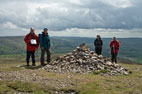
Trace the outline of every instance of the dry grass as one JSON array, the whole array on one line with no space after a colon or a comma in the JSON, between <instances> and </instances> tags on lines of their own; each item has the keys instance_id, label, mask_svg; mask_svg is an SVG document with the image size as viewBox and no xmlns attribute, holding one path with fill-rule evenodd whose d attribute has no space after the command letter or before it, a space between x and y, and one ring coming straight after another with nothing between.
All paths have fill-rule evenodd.
<instances>
[{"instance_id":1,"label":"dry grass","mask_svg":"<svg viewBox=\"0 0 142 94\"><path fill-rule=\"evenodd\" d=\"M36 71L37 75L42 77L46 77L47 78L52 79L55 81L57 80L61 82L64 81L68 81L68 83L72 84L73 87L60 88L60 90L75 90L79 91L79 94L142 94L142 65L128 64L119 64L129 69L129 71L133 71L131 72L133 73L127 76L123 75L115 76L104 76L89 74L75 74L71 73L63 74L47 72L43 70L38 70L39 67L40 69L40 63L37 63L37 67L29 67L29 68L22 66L24 67L16 67L17 64L20 65L25 65L24 63L5 63L7 64L2 63L1 65L0 63L0 70L1 72L8 71L21 71L21 74L23 70L28 73L29 69L30 70ZM39 90L34 88L37 88L36 85L30 85L34 83L29 83L28 89L29 88L31 88L32 92L41 92L41 94L46 94L50 92L43 92L49 89L54 89L54 87L52 85L41 89ZM9 83L4 81L0 81L0 93L3 94L3 93L11 91L12 93L12 90L8 87ZM12 82L12 87L17 87L17 89L22 88L21 85L23 85L23 83L16 82ZM38 84L42 86L39 82Z\"/></svg>"}]
</instances>

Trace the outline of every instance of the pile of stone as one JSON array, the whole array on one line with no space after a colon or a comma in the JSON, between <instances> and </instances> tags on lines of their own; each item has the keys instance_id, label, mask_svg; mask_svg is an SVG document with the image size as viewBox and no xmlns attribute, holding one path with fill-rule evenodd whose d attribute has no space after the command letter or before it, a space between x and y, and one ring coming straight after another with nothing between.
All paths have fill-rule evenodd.
<instances>
[{"instance_id":1,"label":"pile of stone","mask_svg":"<svg viewBox=\"0 0 142 94\"><path fill-rule=\"evenodd\" d=\"M103 57L102 55L98 55L92 51L89 50L88 45L87 47L84 43L82 44L78 47L76 47L76 49L71 53L69 53L65 55L59 57L54 61L50 64L42 68L43 69L47 70L49 72L68 73L66 72L79 73L83 74L86 73L93 73L113 75L119 75L117 74L127 75L129 74L128 70L117 64L115 64L111 63L109 58Z\"/></svg>"}]
</instances>

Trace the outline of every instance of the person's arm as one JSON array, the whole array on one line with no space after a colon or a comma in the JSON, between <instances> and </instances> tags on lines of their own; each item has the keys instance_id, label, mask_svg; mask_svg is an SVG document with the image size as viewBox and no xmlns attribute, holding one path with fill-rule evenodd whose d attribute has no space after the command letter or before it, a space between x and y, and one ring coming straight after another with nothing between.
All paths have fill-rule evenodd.
<instances>
[{"instance_id":1,"label":"person's arm","mask_svg":"<svg viewBox=\"0 0 142 94\"><path fill-rule=\"evenodd\" d=\"M110 48L112 48L112 40L110 43Z\"/></svg>"},{"instance_id":2,"label":"person's arm","mask_svg":"<svg viewBox=\"0 0 142 94\"><path fill-rule=\"evenodd\" d=\"M96 46L96 40L94 40L94 46Z\"/></svg>"},{"instance_id":3,"label":"person's arm","mask_svg":"<svg viewBox=\"0 0 142 94\"><path fill-rule=\"evenodd\" d=\"M101 46L103 46L103 41L101 39Z\"/></svg>"},{"instance_id":4,"label":"person's arm","mask_svg":"<svg viewBox=\"0 0 142 94\"><path fill-rule=\"evenodd\" d=\"M120 44L117 40L117 49L119 49Z\"/></svg>"},{"instance_id":5,"label":"person's arm","mask_svg":"<svg viewBox=\"0 0 142 94\"><path fill-rule=\"evenodd\" d=\"M48 36L48 43L49 49L51 46L51 44L49 34Z\"/></svg>"},{"instance_id":6,"label":"person's arm","mask_svg":"<svg viewBox=\"0 0 142 94\"><path fill-rule=\"evenodd\" d=\"M28 38L29 35L27 34L24 39L25 43L29 44L30 42L30 40Z\"/></svg>"},{"instance_id":7,"label":"person's arm","mask_svg":"<svg viewBox=\"0 0 142 94\"><path fill-rule=\"evenodd\" d=\"M43 42L42 38L42 34L39 34L39 41L41 49L43 46L43 43L42 40Z\"/></svg>"},{"instance_id":8,"label":"person's arm","mask_svg":"<svg viewBox=\"0 0 142 94\"><path fill-rule=\"evenodd\" d=\"M36 48L40 47L39 46L39 39L37 35L36 34L36 39L37 43Z\"/></svg>"}]
</instances>

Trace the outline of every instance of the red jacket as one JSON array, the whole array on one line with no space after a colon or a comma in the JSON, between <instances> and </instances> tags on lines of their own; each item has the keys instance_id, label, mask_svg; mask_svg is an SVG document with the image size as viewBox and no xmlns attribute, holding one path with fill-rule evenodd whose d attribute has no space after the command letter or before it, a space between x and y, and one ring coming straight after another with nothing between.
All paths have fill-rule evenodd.
<instances>
[{"instance_id":1,"label":"red jacket","mask_svg":"<svg viewBox=\"0 0 142 94\"><path fill-rule=\"evenodd\" d=\"M24 39L24 40L27 45L27 51L36 51L38 49L39 45L39 40L37 35L35 34L33 35L29 33L29 34L26 35ZM30 43L31 39L36 39L37 45L33 45Z\"/></svg>"},{"instance_id":2,"label":"red jacket","mask_svg":"<svg viewBox=\"0 0 142 94\"><path fill-rule=\"evenodd\" d=\"M116 53L117 55L119 48L120 44L118 43L120 42L116 41L112 40L110 44L111 52L111 54Z\"/></svg>"}]
</instances>

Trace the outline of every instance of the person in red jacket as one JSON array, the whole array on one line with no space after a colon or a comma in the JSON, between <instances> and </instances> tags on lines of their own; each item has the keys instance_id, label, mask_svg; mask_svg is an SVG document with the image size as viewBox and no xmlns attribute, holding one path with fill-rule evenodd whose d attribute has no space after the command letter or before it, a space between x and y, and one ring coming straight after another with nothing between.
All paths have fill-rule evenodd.
<instances>
[{"instance_id":1,"label":"person in red jacket","mask_svg":"<svg viewBox=\"0 0 142 94\"><path fill-rule=\"evenodd\" d=\"M120 46L119 42L116 37L113 37L113 39L110 44L111 52L112 57L111 61L117 63L117 55L119 50L119 46Z\"/></svg>"},{"instance_id":2,"label":"person in red jacket","mask_svg":"<svg viewBox=\"0 0 142 94\"><path fill-rule=\"evenodd\" d=\"M39 45L39 41L38 37L35 33L33 28L31 28L30 31L30 33L25 36L24 40L27 46L26 50L27 48L27 59L26 57L27 66L29 66L30 55L32 58L32 65L35 66L36 66L35 63L35 51L38 49Z\"/></svg>"}]
</instances>

